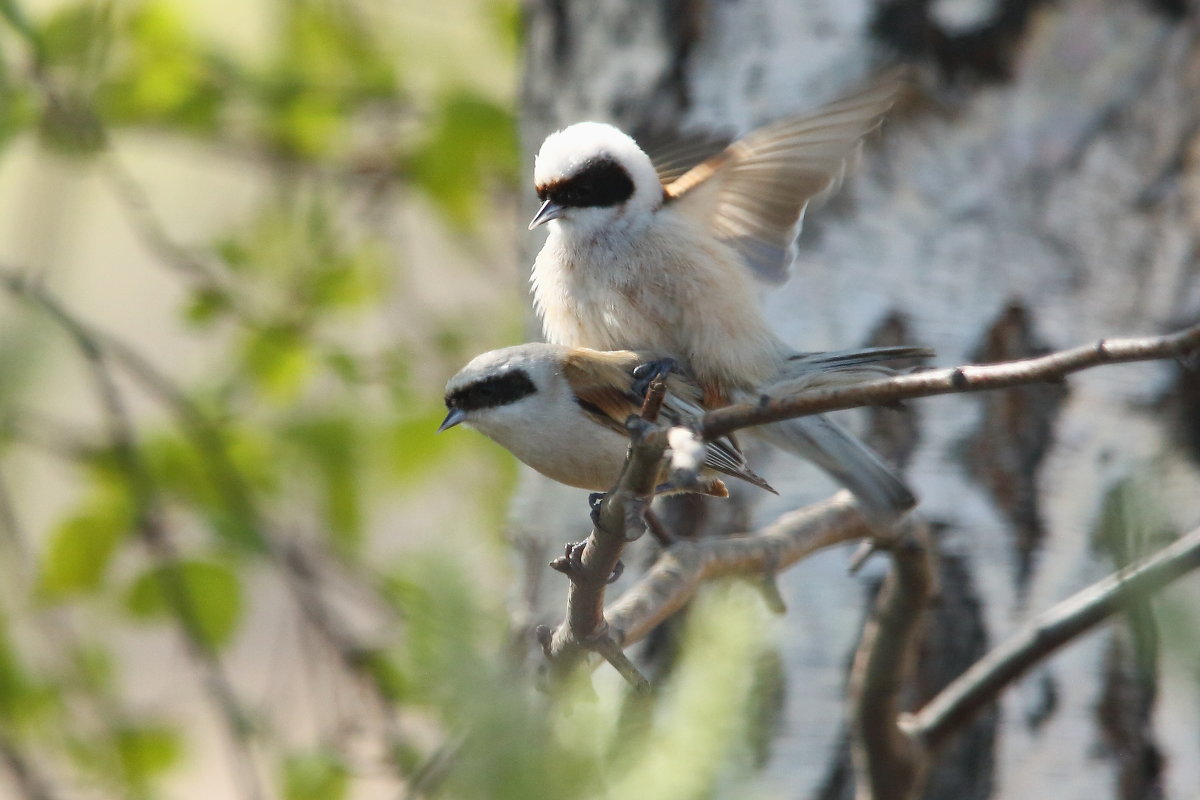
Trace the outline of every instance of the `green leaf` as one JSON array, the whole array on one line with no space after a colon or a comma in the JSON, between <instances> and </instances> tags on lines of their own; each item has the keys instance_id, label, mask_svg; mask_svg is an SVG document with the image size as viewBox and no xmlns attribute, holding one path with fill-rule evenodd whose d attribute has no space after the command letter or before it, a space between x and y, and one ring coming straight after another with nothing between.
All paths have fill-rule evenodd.
<instances>
[{"instance_id":1,"label":"green leaf","mask_svg":"<svg viewBox=\"0 0 1200 800\"><path fill-rule=\"evenodd\" d=\"M438 114L422 144L410 155L407 166L415 183L425 191L451 223L462 228L468 228L477 216L481 201L486 195L479 189L493 179L515 184L519 163L515 121L510 111L476 94L464 90L450 95L442 101Z\"/></svg>"},{"instance_id":2,"label":"green leaf","mask_svg":"<svg viewBox=\"0 0 1200 800\"><path fill-rule=\"evenodd\" d=\"M313 274L306 283L306 288L312 307L320 309L349 308L379 297L385 284L384 278L385 270L382 254L372 248L364 247L341 257L331 258L317 264Z\"/></svg>"},{"instance_id":3,"label":"green leaf","mask_svg":"<svg viewBox=\"0 0 1200 800\"><path fill-rule=\"evenodd\" d=\"M126 607L135 619L156 620L171 616L179 616L179 606L186 602L202 640L215 648L229 643L242 617L241 585L237 575L222 564L204 561L184 561L171 566L158 566L145 571L132 582L126 593Z\"/></svg>"},{"instance_id":4,"label":"green leaf","mask_svg":"<svg viewBox=\"0 0 1200 800\"><path fill-rule=\"evenodd\" d=\"M153 780L177 764L182 756L183 744L178 731L164 726L124 727L117 730L114 736L114 745L125 778L132 787L144 788Z\"/></svg>"},{"instance_id":5,"label":"green leaf","mask_svg":"<svg viewBox=\"0 0 1200 800\"><path fill-rule=\"evenodd\" d=\"M130 123L161 122L174 124L196 133L208 133L216 129L219 113L226 98L224 79L218 58L187 30L178 11L167 2L145 2L130 15L123 31L120 66L115 77L101 88L101 103L107 117L117 122Z\"/></svg>"},{"instance_id":6,"label":"green leaf","mask_svg":"<svg viewBox=\"0 0 1200 800\"><path fill-rule=\"evenodd\" d=\"M398 92L392 61L375 31L365 26L358 16L330 3L301 0L286 4L281 26L280 51L273 65L260 80L261 106L267 109L263 123L265 136L286 156L310 160L322 160L340 149L353 114L370 100L393 102Z\"/></svg>"},{"instance_id":7,"label":"green leaf","mask_svg":"<svg viewBox=\"0 0 1200 800\"><path fill-rule=\"evenodd\" d=\"M342 131L345 121L341 101L334 97L311 94L302 94L289 100L270 118L267 134L281 150L290 156L305 159L318 159L330 153Z\"/></svg>"},{"instance_id":8,"label":"green leaf","mask_svg":"<svg viewBox=\"0 0 1200 800\"><path fill-rule=\"evenodd\" d=\"M282 764L282 774L283 793L285 800L338 800L346 796L348 785L348 773L344 764L333 753L314 752L305 754L296 754L288 756Z\"/></svg>"},{"instance_id":9,"label":"green leaf","mask_svg":"<svg viewBox=\"0 0 1200 800\"><path fill-rule=\"evenodd\" d=\"M17 134L24 131L38 118L31 95L25 88L0 80L0 146L6 145Z\"/></svg>"},{"instance_id":10,"label":"green leaf","mask_svg":"<svg viewBox=\"0 0 1200 800\"><path fill-rule=\"evenodd\" d=\"M231 299L228 294L220 290L212 288L202 288L191 293L184 311L185 320L198 327L207 326L229 312L232 307Z\"/></svg>"},{"instance_id":11,"label":"green leaf","mask_svg":"<svg viewBox=\"0 0 1200 800\"><path fill-rule=\"evenodd\" d=\"M243 357L248 372L269 399L284 402L294 399L313 370L314 360L302 333L291 326L279 325L261 328L251 331L244 344Z\"/></svg>"},{"instance_id":12,"label":"green leaf","mask_svg":"<svg viewBox=\"0 0 1200 800\"><path fill-rule=\"evenodd\" d=\"M8 634L7 620L0 615L0 719L11 720L20 715L22 710L28 706L28 700L33 690L33 684L24 666L20 663L19 656Z\"/></svg>"},{"instance_id":13,"label":"green leaf","mask_svg":"<svg viewBox=\"0 0 1200 800\"><path fill-rule=\"evenodd\" d=\"M268 457L259 448L260 442L252 438L246 429L226 427L214 435L213 447L222 447L243 485L239 488L230 485L236 476L225 474L223 466L215 462L215 458L198 449L195 442L172 430L143 437L142 451L160 493L169 499L177 501L202 517L223 540L241 550L261 551L263 544L253 512L244 499L253 490L267 485L271 476Z\"/></svg>"},{"instance_id":14,"label":"green leaf","mask_svg":"<svg viewBox=\"0 0 1200 800\"><path fill-rule=\"evenodd\" d=\"M368 672L372 675L378 687L392 702L402 702L408 695L408 683L404 672L394 659L387 652L380 650L372 650L362 654L363 664Z\"/></svg>"},{"instance_id":15,"label":"green leaf","mask_svg":"<svg viewBox=\"0 0 1200 800\"><path fill-rule=\"evenodd\" d=\"M42 48L41 55L45 66L66 65L81 67L87 65L92 56L92 48L106 33L106 21L94 3L86 2L60 8L50 15L39 31L38 36Z\"/></svg>"},{"instance_id":16,"label":"green leaf","mask_svg":"<svg viewBox=\"0 0 1200 800\"><path fill-rule=\"evenodd\" d=\"M48 545L42 559L38 591L48 598L56 600L69 596L94 591L100 587L116 547L134 524L132 504L124 490L118 483L97 483L81 508L65 520L51 533Z\"/></svg>"},{"instance_id":17,"label":"green leaf","mask_svg":"<svg viewBox=\"0 0 1200 800\"><path fill-rule=\"evenodd\" d=\"M309 417L293 423L287 428L285 435L305 459L315 467L320 483L325 518L335 545L352 548L360 542L362 530L362 501L360 487L362 480L362 433L352 417L331 415Z\"/></svg>"}]
</instances>

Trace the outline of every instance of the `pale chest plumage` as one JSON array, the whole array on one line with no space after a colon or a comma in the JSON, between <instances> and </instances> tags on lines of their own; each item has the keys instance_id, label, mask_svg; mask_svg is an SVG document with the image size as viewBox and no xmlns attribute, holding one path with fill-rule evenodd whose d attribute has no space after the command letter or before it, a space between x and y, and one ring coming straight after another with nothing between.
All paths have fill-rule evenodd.
<instances>
[{"instance_id":1,"label":"pale chest plumage","mask_svg":"<svg viewBox=\"0 0 1200 800\"><path fill-rule=\"evenodd\" d=\"M591 422L581 412L570 414L551 413L538 416L535 432L530 430L530 420L499 414L466 423L506 448L527 465L555 480L570 486L596 491L608 491L618 478L628 450L628 439L609 429Z\"/></svg>"},{"instance_id":2,"label":"pale chest plumage","mask_svg":"<svg viewBox=\"0 0 1200 800\"><path fill-rule=\"evenodd\" d=\"M619 233L580 239L565 225L553 223L548 240L535 261L532 278L535 307L541 317L545 336L552 343L606 350L632 349L661 351L682 360L700 382L729 390L758 387L779 371L788 350L766 327L755 295L752 278L731 249L666 210L657 213L653 224L634 237Z\"/></svg>"}]
</instances>

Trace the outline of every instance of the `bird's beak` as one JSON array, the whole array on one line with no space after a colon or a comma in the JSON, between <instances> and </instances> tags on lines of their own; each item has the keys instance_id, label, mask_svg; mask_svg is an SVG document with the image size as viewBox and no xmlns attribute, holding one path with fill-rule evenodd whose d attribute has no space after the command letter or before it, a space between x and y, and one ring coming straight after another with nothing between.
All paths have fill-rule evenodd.
<instances>
[{"instance_id":1,"label":"bird's beak","mask_svg":"<svg viewBox=\"0 0 1200 800\"><path fill-rule=\"evenodd\" d=\"M439 433L456 426L463 422L466 418L466 413L460 409L455 408L450 410L437 430L438 434Z\"/></svg>"},{"instance_id":2,"label":"bird's beak","mask_svg":"<svg viewBox=\"0 0 1200 800\"><path fill-rule=\"evenodd\" d=\"M564 217L565 209L548 198L542 205L537 213L529 224L529 230L532 230L546 222Z\"/></svg>"}]
</instances>

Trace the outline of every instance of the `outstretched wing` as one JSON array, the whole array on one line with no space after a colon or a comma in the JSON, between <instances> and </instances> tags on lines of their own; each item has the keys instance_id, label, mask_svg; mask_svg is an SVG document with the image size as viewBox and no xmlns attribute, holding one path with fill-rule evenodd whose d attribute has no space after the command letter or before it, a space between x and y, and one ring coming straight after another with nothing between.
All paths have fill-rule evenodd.
<instances>
[{"instance_id":1,"label":"outstretched wing","mask_svg":"<svg viewBox=\"0 0 1200 800\"><path fill-rule=\"evenodd\" d=\"M670 129L661 126L636 129L632 132L633 138L650 159L660 181L665 187L696 166L720 153L732 142L734 137L728 133L701 129L684 130Z\"/></svg>"},{"instance_id":2,"label":"outstretched wing","mask_svg":"<svg viewBox=\"0 0 1200 800\"><path fill-rule=\"evenodd\" d=\"M847 162L867 134L878 127L904 84L902 72L896 71L865 90L806 114L786 118L751 132L716 155L694 167L664 187L668 203L678 211L704 222L717 236L733 245L758 277L773 284L784 280L795 255L794 244L809 202L834 188L840 181Z\"/></svg>"}]
</instances>

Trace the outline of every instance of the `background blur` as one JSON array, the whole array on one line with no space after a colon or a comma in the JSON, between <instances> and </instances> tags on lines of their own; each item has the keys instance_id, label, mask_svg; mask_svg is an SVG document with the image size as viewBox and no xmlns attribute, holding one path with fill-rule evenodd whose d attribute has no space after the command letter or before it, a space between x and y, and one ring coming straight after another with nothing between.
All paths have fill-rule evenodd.
<instances>
[{"instance_id":1,"label":"background blur","mask_svg":"<svg viewBox=\"0 0 1200 800\"><path fill-rule=\"evenodd\" d=\"M936 347L940 364L1015 358L1100 338L1178 329L1200 315L1200 15L1187 0L996 0L989 2L610 0L543 1L229 0L0 0L0 798L554 798L851 797L853 790L843 723L845 666L887 559L848 579L843 551L805 560L780 581L791 612L773 622L747 586L717 587L634 654L661 687L652 705L630 699L612 669L552 700L536 690L529 624L558 620L565 581L544 563L587 529L581 495L519 473L509 455L469 430L435 436L445 379L475 353L528 338L529 159L547 131L581 118L748 128L839 96L891 60L916 65L921 88L900 104L834 201L809 215L793 280L767 298L766 311L785 339L807 349L905 342ZM1061 385L915 402L905 415L878 409L852 419L875 447L906 469L937 532L939 602L927 618L912 698L920 703L1039 611L1197 524L1200 382L1173 363L1090 370ZM1200 785L1194 578L1039 666L966 730L937 767L925 798L1192 797ZM832 491L806 464L754 457L782 494L666 509L707 532L743 530Z\"/></svg>"},{"instance_id":2,"label":"background blur","mask_svg":"<svg viewBox=\"0 0 1200 800\"><path fill-rule=\"evenodd\" d=\"M338 797L347 788L395 797L400 773L413 775L442 742L435 711L417 723L396 711L453 687L422 684L398 616L427 590L445 590L474 614L498 613L509 581L500 525L515 469L507 455L474 435L435 436L445 377L477 352L515 341L522 314L512 201L518 162L513 106L518 19L515 2L452 0L431 4L338 0L191 3L6 0L0 6L0 621L1 797ZM480 647L503 641L505 621L480 618ZM472 592L450 586L469 573Z\"/></svg>"}]
</instances>

